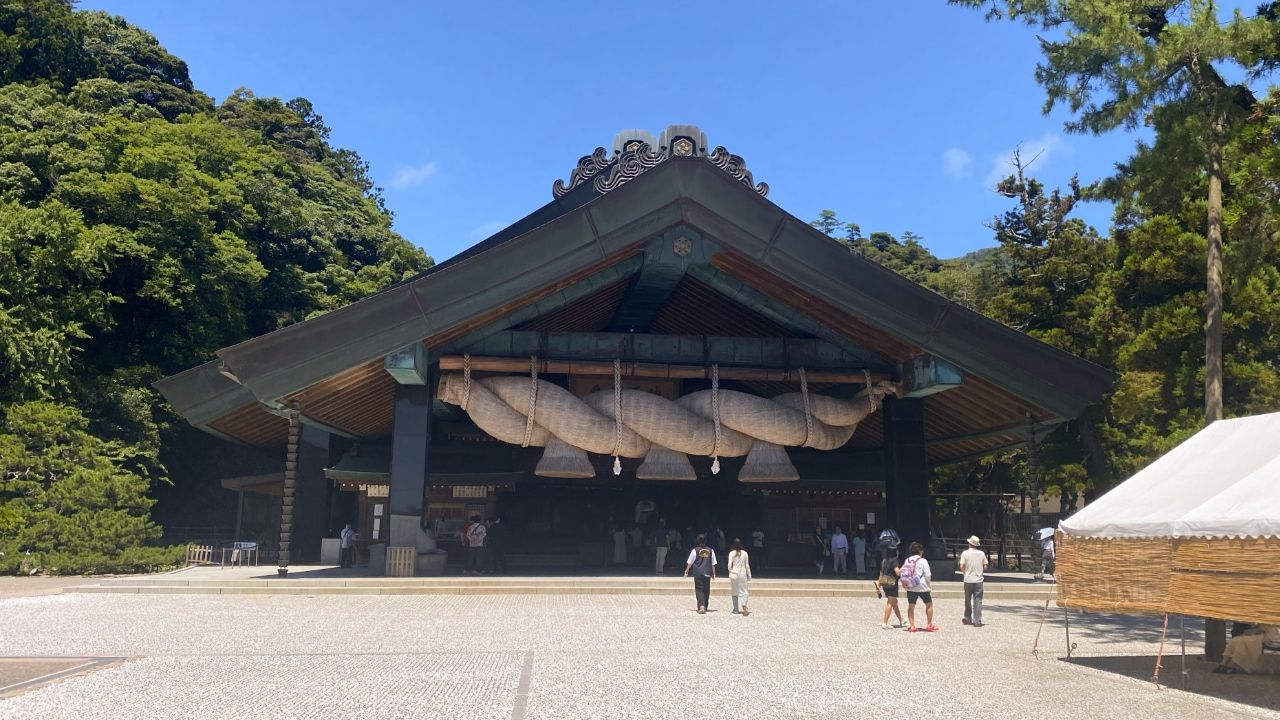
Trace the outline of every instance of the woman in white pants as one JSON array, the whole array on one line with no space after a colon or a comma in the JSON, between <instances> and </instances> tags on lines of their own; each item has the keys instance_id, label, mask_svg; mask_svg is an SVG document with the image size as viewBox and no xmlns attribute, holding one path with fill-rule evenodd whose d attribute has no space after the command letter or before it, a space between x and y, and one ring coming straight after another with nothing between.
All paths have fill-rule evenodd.
<instances>
[{"instance_id":1,"label":"woman in white pants","mask_svg":"<svg viewBox=\"0 0 1280 720\"><path fill-rule=\"evenodd\" d=\"M731 594L733 605L733 614L750 615L747 604L749 596L748 584L751 578L751 571L748 554L740 539L735 538L727 560L728 566L728 573L731 583Z\"/></svg>"}]
</instances>

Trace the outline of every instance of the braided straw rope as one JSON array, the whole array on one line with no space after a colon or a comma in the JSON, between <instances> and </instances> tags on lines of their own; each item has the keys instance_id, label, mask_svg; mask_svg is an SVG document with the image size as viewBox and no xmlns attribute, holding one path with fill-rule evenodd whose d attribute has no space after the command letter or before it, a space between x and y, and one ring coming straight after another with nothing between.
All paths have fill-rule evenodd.
<instances>
[{"instance_id":1,"label":"braided straw rope","mask_svg":"<svg viewBox=\"0 0 1280 720\"><path fill-rule=\"evenodd\" d=\"M884 382L867 387L850 401L805 392L784 394L770 399L719 388L717 367L712 367L712 389L684 395L674 402L652 393L614 388L579 398L552 382L505 376L472 379L469 388L463 375L452 373L442 376L437 396L444 402L460 406L467 397L467 413L478 426L500 441L544 447L551 435L586 452L642 459L653 444L686 454L716 458L745 456L757 440L780 446L803 446L830 451L843 445L853 436L859 422L874 412L881 397L899 392L896 384Z\"/></svg>"}]
</instances>

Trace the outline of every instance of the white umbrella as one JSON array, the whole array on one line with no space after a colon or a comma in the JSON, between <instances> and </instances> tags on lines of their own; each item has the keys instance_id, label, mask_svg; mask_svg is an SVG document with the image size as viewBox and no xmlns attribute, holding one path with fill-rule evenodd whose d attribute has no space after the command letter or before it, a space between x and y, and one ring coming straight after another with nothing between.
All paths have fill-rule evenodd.
<instances>
[{"instance_id":1,"label":"white umbrella","mask_svg":"<svg viewBox=\"0 0 1280 720\"><path fill-rule=\"evenodd\" d=\"M1035 533L1035 539L1042 540L1053 537L1055 529L1051 527L1047 527L1039 530Z\"/></svg>"}]
</instances>

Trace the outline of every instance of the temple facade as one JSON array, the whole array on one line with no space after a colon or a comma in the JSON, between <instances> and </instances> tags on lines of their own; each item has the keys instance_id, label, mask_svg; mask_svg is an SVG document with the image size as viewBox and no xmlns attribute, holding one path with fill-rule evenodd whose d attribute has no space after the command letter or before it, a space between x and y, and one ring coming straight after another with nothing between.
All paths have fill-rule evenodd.
<instances>
[{"instance_id":1,"label":"temple facade","mask_svg":"<svg viewBox=\"0 0 1280 720\"><path fill-rule=\"evenodd\" d=\"M673 125L658 135L628 130L584 158L550 189L549 202L516 223L422 274L342 309L221 350L213 361L156 383L167 399L192 425L232 442L266 449L281 458L280 471L224 480L224 486L254 498L281 563L319 561L323 542L352 521L362 557L381 558L386 547L414 548L423 560L457 548L459 528L468 516L502 517L509 563L534 567L607 565L613 532L723 528L732 537L764 532L769 563L804 563L814 526L868 535L893 526L906 541L930 538L928 479L933 467L1014 446L1080 414L1109 388L1110 372L990 320L856 254L768 200L768 185L753 178L743 159L709 143L698 127Z\"/></svg>"}]
</instances>

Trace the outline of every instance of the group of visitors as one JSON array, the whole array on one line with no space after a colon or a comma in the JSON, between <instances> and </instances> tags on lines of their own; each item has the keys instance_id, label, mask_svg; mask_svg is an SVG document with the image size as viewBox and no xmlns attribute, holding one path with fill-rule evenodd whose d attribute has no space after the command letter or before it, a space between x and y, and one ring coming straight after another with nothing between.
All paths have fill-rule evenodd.
<instances>
[{"instance_id":1,"label":"group of visitors","mask_svg":"<svg viewBox=\"0 0 1280 720\"><path fill-rule=\"evenodd\" d=\"M832 562L832 574L850 575L850 561L853 565L852 574L863 577L871 563L873 544L870 540L870 531L865 535L853 534L852 538L846 534L842 526L836 525L832 534L828 537L821 526L816 526L810 538L813 549L813 561L818 575L824 575L828 557Z\"/></svg>"},{"instance_id":2,"label":"group of visitors","mask_svg":"<svg viewBox=\"0 0 1280 720\"><path fill-rule=\"evenodd\" d=\"M666 573L669 563L687 549L692 552L698 545L699 536L705 541L705 546L716 553L718 568L723 571L730 551L729 537L721 526L714 524L704 531L699 532L688 526L682 531L674 527L669 527L665 518L657 518L647 531L638 524L628 530L616 525L611 529L612 551L610 564L617 566L638 564L648 562L647 558L651 556L655 574L662 575ZM757 527L749 534L751 547L761 556L764 548L765 533Z\"/></svg>"},{"instance_id":3,"label":"group of visitors","mask_svg":"<svg viewBox=\"0 0 1280 720\"><path fill-rule=\"evenodd\" d=\"M906 590L908 606L906 628L908 632L934 632L939 629L934 623L934 611L932 593L932 571L921 544L914 541L909 547L910 556L899 563L896 534L892 536L882 535L882 558L879 577L876 584L877 596L885 600L882 618L882 628L890 629L890 615L896 616L897 623L891 627L902 628L904 623L898 601L900 590ZM986 553L981 550L980 539L972 535L967 541L969 546L960 556L958 566L964 575L964 592L965 604L963 624L982 628L982 606L984 574L988 564ZM924 605L925 624L922 628L916 624L916 603Z\"/></svg>"},{"instance_id":4,"label":"group of visitors","mask_svg":"<svg viewBox=\"0 0 1280 720\"><path fill-rule=\"evenodd\" d=\"M713 548L708 547L706 534L701 534L696 537L696 545L689 553L683 575L688 578L692 573L694 581L697 614L704 614L708 611L711 583L716 576L717 557ZM727 569L731 585L732 613L750 616L748 604L749 594L749 583L752 577L749 554L740 539L735 538L727 559Z\"/></svg>"}]
</instances>

